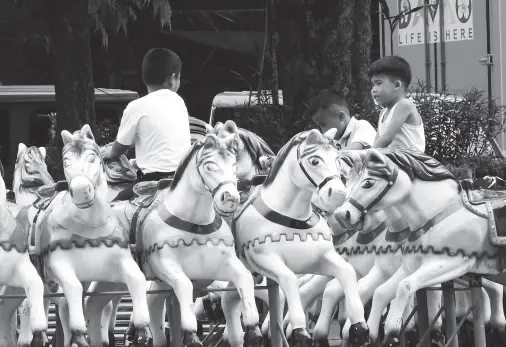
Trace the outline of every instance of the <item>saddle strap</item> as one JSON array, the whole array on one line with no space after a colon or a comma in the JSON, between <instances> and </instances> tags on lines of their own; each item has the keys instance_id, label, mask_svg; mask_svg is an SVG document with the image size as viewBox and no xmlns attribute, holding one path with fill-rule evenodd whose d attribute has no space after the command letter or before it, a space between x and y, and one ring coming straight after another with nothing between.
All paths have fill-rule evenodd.
<instances>
[{"instance_id":1,"label":"saddle strap","mask_svg":"<svg viewBox=\"0 0 506 347\"><path fill-rule=\"evenodd\" d=\"M37 213L36 213L32 222L30 242L31 246L35 247L36 244L35 239L36 230L35 226L39 216L41 212L42 211L47 209L58 194L60 192L55 192L52 197L48 200L48 202L39 208L37 209Z\"/></svg>"},{"instance_id":2,"label":"saddle strap","mask_svg":"<svg viewBox=\"0 0 506 347\"><path fill-rule=\"evenodd\" d=\"M486 212L482 212L471 204L469 201L467 194L467 192L463 189L461 192L461 200L464 207L471 212L480 217L488 219L488 215Z\"/></svg>"}]
</instances>

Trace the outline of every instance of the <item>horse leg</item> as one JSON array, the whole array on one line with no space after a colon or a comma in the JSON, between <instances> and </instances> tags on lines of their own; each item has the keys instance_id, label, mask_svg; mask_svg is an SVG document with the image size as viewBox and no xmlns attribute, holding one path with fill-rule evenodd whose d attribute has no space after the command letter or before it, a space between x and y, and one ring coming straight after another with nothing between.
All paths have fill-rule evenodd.
<instances>
[{"instance_id":1,"label":"horse leg","mask_svg":"<svg viewBox=\"0 0 506 347\"><path fill-rule=\"evenodd\" d=\"M16 335L15 333L17 325L14 320L16 316L17 309L23 301L21 297L20 299L1 299L0 302L0 347L7 347L16 346ZM21 288L8 286L3 286L0 293L3 295L16 295L23 294L23 290ZM31 318L31 313L29 309L29 304L25 305L22 313L26 316ZM27 341L23 341L23 347L30 346L31 338ZM36 346L42 346L40 343Z\"/></svg>"},{"instance_id":2,"label":"horse leg","mask_svg":"<svg viewBox=\"0 0 506 347\"><path fill-rule=\"evenodd\" d=\"M313 340L318 342L319 345L325 345L327 342L331 323L338 305L343 295L342 287L337 279L334 279L328 283L324 290L322 300L322 308L318 319L313 331ZM343 304L340 307L340 314L344 313Z\"/></svg>"},{"instance_id":3,"label":"horse leg","mask_svg":"<svg viewBox=\"0 0 506 347\"><path fill-rule=\"evenodd\" d=\"M427 299L428 311L429 323L436 316L441 307L442 299L442 290L430 290L425 293L427 293ZM445 338L442 332L442 316L440 315L432 328L431 333L431 337L432 345L436 346L440 345L444 346L445 342ZM441 288L440 284L434 286ZM420 332L421 335L425 332ZM409 312L406 313L409 315Z\"/></svg>"},{"instance_id":4,"label":"horse leg","mask_svg":"<svg viewBox=\"0 0 506 347\"><path fill-rule=\"evenodd\" d=\"M66 257L57 257L54 251L52 255L49 259L49 267L55 278L57 283L61 284L68 305L69 321L69 327L71 331L71 344L73 343L78 347L89 347L86 337L86 324L83 311L83 288L72 267Z\"/></svg>"},{"instance_id":5,"label":"horse leg","mask_svg":"<svg viewBox=\"0 0 506 347\"><path fill-rule=\"evenodd\" d=\"M149 325L149 314L147 300L147 283L144 275L135 261L131 256L124 256L119 262L122 280L127 286L133 303L133 321L136 331L135 339L137 346L147 346L150 338Z\"/></svg>"},{"instance_id":6,"label":"horse leg","mask_svg":"<svg viewBox=\"0 0 506 347\"><path fill-rule=\"evenodd\" d=\"M151 256L149 259L150 266L158 278L172 287L180 305L181 315L181 327L184 334L183 338L187 346L194 347L200 347L203 345L197 335L197 322L196 317L193 311L193 285L191 281L186 275L177 261L170 259L170 255L164 256L164 247L156 253L156 256Z\"/></svg>"},{"instance_id":7,"label":"horse leg","mask_svg":"<svg viewBox=\"0 0 506 347\"><path fill-rule=\"evenodd\" d=\"M418 270L406 278L400 281L397 291L395 299L392 301L389 314L385 323L385 335L390 337L390 339L396 339L400 331L402 324L402 316L410 296L415 294L418 290L425 287L443 283L466 274L472 268L476 261L472 259L466 260L460 257L451 257L434 255L433 258L427 258ZM400 268L404 268L403 264Z\"/></svg>"},{"instance_id":8,"label":"horse leg","mask_svg":"<svg viewBox=\"0 0 506 347\"><path fill-rule=\"evenodd\" d=\"M377 340L382 315L385 308L392 300L395 296L397 288L400 282L409 274L408 270L403 267L405 266L400 266L396 272L384 283L374 291L371 309L367 323L370 336L373 341Z\"/></svg>"},{"instance_id":9,"label":"horse leg","mask_svg":"<svg viewBox=\"0 0 506 347\"><path fill-rule=\"evenodd\" d=\"M351 346L362 346L369 343L368 330L364 316L364 307L361 301L358 291L358 283L356 273L352 265L348 263L333 249L325 253L322 259L320 270L322 274L335 277L339 282L345 294L345 306L352 324L351 328L351 332L349 340Z\"/></svg>"},{"instance_id":10,"label":"horse leg","mask_svg":"<svg viewBox=\"0 0 506 347\"><path fill-rule=\"evenodd\" d=\"M225 317L226 323L226 327L223 335L225 342L226 340L231 347L238 347L243 346L244 340L243 336L244 334L243 329L241 323L241 299L238 292L234 291L224 292L222 299L222 306Z\"/></svg>"},{"instance_id":11,"label":"horse leg","mask_svg":"<svg viewBox=\"0 0 506 347\"><path fill-rule=\"evenodd\" d=\"M87 323L87 332L92 346L109 346L107 333L104 340L103 327L104 329L103 320L103 313L106 306L108 305L112 298L111 296L104 295L102 296L90 296L85 299L84 311ZM118 283L106 282L92 282L88 290L90 292L103 292L114 291L121 287ZM108 321L104 328L108 328Z\"/></svg>"},{"instance_id":12,"label":"horse leg","mask_svg":"<svg viewBox=\"0 0 506 347\"><path fill-rule=\"evenodd\" d=\"M242 305L242 316L246 331L244 336L245 346L263 346L262 335L258 326L259 322L259 318L258 311L256 306L254 290L254 283L252 275L238 258L234 256L231 256L226 260L225 265L222 269L224 278L231 280L235 285L239 293Z\"/></svg>"},{"instance_id":13,"label":"horse leg","mask_svg":"<svg viewBox=\"0 0 506 347\"><path fill-rule=\"evenodd\" d=\"M33 337L32 338L32 345L37 346L41 346L44 344L45 334L47 327L47 320L44 308L44 285L34 266L31 262L28 256L21 258L16 266L15 270L12 275L11 281L11 285L24 288L27 299L27 303L29 307L30 317L30 326ZM17 303L17 307L21 304L22 300Z\"/></svg>"},{"instance_id":14,"label":"horse leg","mask_svg":"<svg viewBox=\"0 0 506 347\"><path fill-rule=\"evenodd\" d=\"M165 333L165 301L168 294L150 294L147 301L148 303L150 318L150 328L153 340L153 347L164 347L168 345L167 340ZM151 284L150 290L164 290L171 289L171 287L165 283L160 281L153 281Z\"/></svg>"},{"instance_id":15,"label":"horse leg","mask_svg":"<svg viewBox=\"0 0 506 347\"><path fill-rule=\"evenodd\" d=\"M109 340L109 346L111 347L115 346L115 334L116 318L118 310L122 297L117 295L104 309L102 316L103 327L102 334L102 338L104 341Z\"/></svg>"},{"instance_id":16,"label":"horse leg","mask_svg":"<svg viewBox=\"0 0 506 347\"><path fill-rule=\"evenodd\" d=\"M299 287L299 292L303 309L307 311L310 305L321 296L324 292L327 284L331 281L332 277L318 275L314 275L303 284L303 285ZM287 312L284 319L283 325L286 329L288 338L291 334L291 326L289 326L289 313ZM322 305L322 311L323 309L323 303Z\"/></svg>"},{"instance_id":17,"label":"horse leg","mask_svg":"<svg viewBox=\"0 0 506 347\"><path fill-rule=\"evenodd\" d=\"M483 278L482 281L482 285L489 297L491 306L491 314L490 323L492 328L501 334L504 330L505 332L506 322L503 303L503 287L502 285Z\"/></svg>"}]
</instances>

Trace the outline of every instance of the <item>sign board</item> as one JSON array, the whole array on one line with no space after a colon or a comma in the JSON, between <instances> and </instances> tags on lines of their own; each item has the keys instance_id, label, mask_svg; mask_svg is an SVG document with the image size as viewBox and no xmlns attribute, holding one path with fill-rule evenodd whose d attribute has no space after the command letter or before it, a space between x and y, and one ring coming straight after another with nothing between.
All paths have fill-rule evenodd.
<instances>
[{"instance_id":1,"label":"sign board","mask_svg":"<svg viewBox=\"0 0 506 347\"><path fill-rule=\"evenodd\" d=\"M428 43L439 43L442 35L445 42L451 42L474 39L473 26L473 0L428 0ZM425 7L403 16L398 25L398 38L399 46L425 44ZM425 0L397 0L399 13L409 11L425 4ZM443 33L441 33L440 16L441 7L443 7L444 17L444 26Z\"/></svg>"}]
</instances>

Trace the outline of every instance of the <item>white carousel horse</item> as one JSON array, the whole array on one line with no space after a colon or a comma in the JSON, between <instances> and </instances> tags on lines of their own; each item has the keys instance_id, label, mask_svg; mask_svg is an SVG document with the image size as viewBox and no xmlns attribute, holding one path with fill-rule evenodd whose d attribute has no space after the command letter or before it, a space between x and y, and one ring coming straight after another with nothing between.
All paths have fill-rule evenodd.
<instances>
[{"instance_id":1,"label":"white carousel horse","mask_svg":"<svg viewBox=\"0 0 506 347\"><path fill-rule=\"evenodd\" d=\"M17 346L43 346L47 338L45 333L47 328L47 322L44 310L43 298L44 290L43 283L35 268L31 262L29 256L26 232L7 207L5 182L1 178L0 183L0 263L0 284L4 286L1 291L2 295L17 295L25 293L31 309L29 313L29 322L26 324L32 335L29 340L19 340ZM0 341L0 347L10 347L16 345L15 326L13 325L16 311L23 299L0 299Z\"/></svg>"},{"instance_id":2,"label":"white carousel horse","mask_svg":"<svg viewBox=\"0 0 506 347\"><path fill-rule=\"evenodd\" d=\"M330 229L324 219L312 210L311 199L313 192L318 191L320 205L327 211L333 211L345 198L346 190L338 174L336 163L339 151L330 143L336 133L334 129L322 135L317 129L294 136L279 152L265 181L256 193L252 195L234 218L234 229L239 251L243 260L251 270L270 278L278 282L286 297L290 313L290 322L293 328L292 339L296 343L305 345L310 338L306 330L306 321L298 290L297 274L313 273L338 278L345 289L348 312L353 322L353 333L350 339L351 346L361 346L368 343L367 330L364 317L364 310L358 294L356 275L352 266L344 261L334 249ZM236 333L236 320L227 323L229 339ZM234 310L238 315L241 311Z\"/></svg>"},{"instance_id":3,"label":"white carousel horse","mask_svg":"<svg viewBox=\"0 0 506 347\"><path fill-rule=\"evenodd\" d=\"M395 344L402 324L402 316L409 298L419 289L452 280L470 272L478 274L499 274L502 270L499 261L499 246L502 239L488 230L502 230L489 215L497 205L497 201L490 201L486 204L482 201L471 205L467 191L459 192L458 185L453 176L444 166L426 154L407 149L396 148L381 152L375 149L368 150L366 159L344 203L335 213L335 217L350 225L357 225L368 211L384 210L387 216L394 211L403 216L411 230L408 242L403 247L402 265L392 277L375 291L369 321L371 339L376 340L381 313L388 302L393 299L385 326L385 333L388 337L388 343Z\"/></svg>"},{"instance_id":4,"label":"white carousel horse","mask_svg":"<svg viewBox=\"0 0 506 347\"><path fill-rule=\"evenodd\" d=\"M235 156L237 143L233 134L224 139L211 133L195 143L178 168L170 189L158 190L146 209L138 210L138 206L129 202L121 201L114 204L113 209L126 226L132 224L139 258L148 279L160 281L153 282L155 288L162 289L173 288L181 307L181 324L184 334L185 344L191 346L201 345L196 333L197 327L196 318L193 312L193 285L190 279L201 281L207 285L211 280L233 281L242 296L243 318L246 328L245 345L260 345L262 339L258 326L258 313L255 307L253 278L236 256L232 234L227 224L223 222L222 216L229 216L237 209L239 202L239 194L236 187ZM150 311L154 346L166 346L166 340L163 327L163 303L165 297L161 296L162 301L153 306L159 311ZM88 311L101 312L105 301L92 298L87 301ZM101 291L107 288L106 284L98 283L94 290ZM98 329L95 334L101 335Z\"/></svg>"},{"instance_id":5,"label":"white carousel horse","mask_svg":"<svg viewBox=\"0 0 506 347\"><path fill-rule=\"evenodd\" d=\"M68 305L69 325L70 331L65 331L65 346L89 346L86 340L86 324L83 313L81 281L105 281L125 283L131 293L134 309L134 320L137 331L136 342L138 346L146 346L149 340L149 315L146 299L146 279L133 259L128 243L128 236L107 202L108 189L98 147L89 126L85 125L82 129L71 134L67 131L62 131L63 144L63 166L67 182L60 182L56 185L48 188L47 194L38 194L46 197L33 206L24 207L18 215L18 220L30 230L29 240L35 248L41 271L44 275L46 283L55 283L61 285ZM62 317L67 314L60 306L60 313ZM93 317L92 321L100 321L100 317ZM33 226L33 215L38 215Z\"/></svg>"}]
</instances>

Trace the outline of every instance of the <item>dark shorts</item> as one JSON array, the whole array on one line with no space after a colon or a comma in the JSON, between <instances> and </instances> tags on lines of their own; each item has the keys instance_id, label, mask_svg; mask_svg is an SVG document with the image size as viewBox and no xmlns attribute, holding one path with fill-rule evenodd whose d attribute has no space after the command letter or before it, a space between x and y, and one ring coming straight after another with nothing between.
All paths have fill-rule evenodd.
<instances>
[{"instance_id":1,"label":"dark shorts","mask_svg":"<svg viewBox=\"0 0 506 347\"><path fill-rule=\"evenodd\" d=\"M169 178L173 178L175 173L176 172L155 172L146 174L142 174L143 173L140 171L137 172L138 182L151 181L158 181L162 179ZM133 196L133 188L135 184L133 184L118 193L118 195L111 201L123 201L131 199Z\"/></svg>"}]
</instances>

